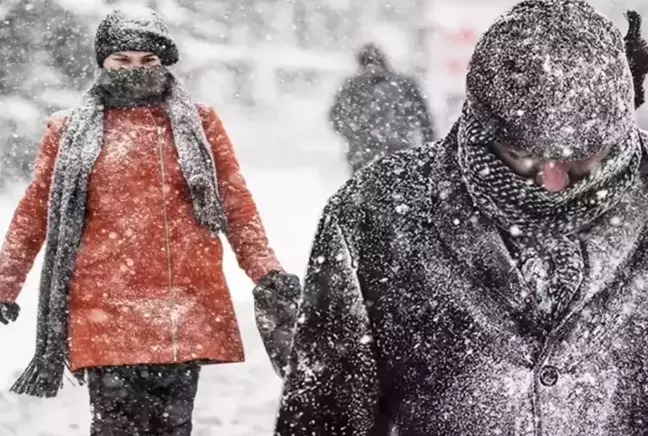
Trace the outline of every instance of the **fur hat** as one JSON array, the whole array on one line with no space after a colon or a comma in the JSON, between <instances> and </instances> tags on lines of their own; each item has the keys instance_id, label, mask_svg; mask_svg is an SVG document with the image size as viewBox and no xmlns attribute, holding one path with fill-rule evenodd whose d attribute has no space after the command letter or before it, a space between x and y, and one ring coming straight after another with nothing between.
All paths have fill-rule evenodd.
<instances>
[{"instance_id":1,"label":"fur hat","mask_svg":"<svg viewBox=\"0 0 648 436\"><path fill-rule=\"evenodd\" d=\"M177 63L179 56L177 46L170 36L168 27L154 11L148 8L137 6L132 6L115 10L105 17L98 27L95 42L95 52L98 65L102 66L105 59L113 53L121 51L142 51L154 53L161 59L163 65L171 65Z\"/></svg>"},{"instance_id":2,"label":"fur hat","mask_svg":"<svg viewBox=\"0 0 648 436\"><path fill-rule=\"evenodd\" d=\"M470 63L467 78L467 95L481 121L498 127L502 138L530 153L556 159L580 159L588 157L624 138L635 125L635 89L632 72L626 54L626 42L618 28L583 0L527 0L520 3L495 22L478 43Z\"/></svg>"}]
</instances>

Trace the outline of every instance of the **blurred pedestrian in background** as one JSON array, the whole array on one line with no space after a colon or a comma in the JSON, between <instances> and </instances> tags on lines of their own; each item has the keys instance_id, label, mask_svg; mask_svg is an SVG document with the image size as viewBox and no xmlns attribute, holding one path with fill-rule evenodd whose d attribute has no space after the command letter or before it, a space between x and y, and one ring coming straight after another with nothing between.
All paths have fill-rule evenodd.
<instances>
[{"instance_id":1,"label":"blurred pedestrian in background","mask_svg":"<svg viewBox=\"0 0 648 436\"><path fill-rule=\"evenodd\" d=\"M388 154L434 140L434 130L432 117L427 106L427 102L414 78L393 71L384 52L374 44L370 43L363 46L357 54L358 73L347 79L335 97L334 103L329 113L330 121L335 131L345 139L348 145L347 160L353 173L367 164Z\"/></svg>"}]
</instances>

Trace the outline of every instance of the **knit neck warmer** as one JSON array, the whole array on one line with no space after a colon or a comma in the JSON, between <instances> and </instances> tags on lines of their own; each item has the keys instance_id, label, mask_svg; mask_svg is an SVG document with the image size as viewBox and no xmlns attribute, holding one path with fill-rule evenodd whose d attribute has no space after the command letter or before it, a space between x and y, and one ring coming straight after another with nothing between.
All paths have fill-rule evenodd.
<instances>
[{"instance_id":1,"label":"knit neck warmer","mask_svg":"<svg viewBox=\"0 0 648 436\"><path fill-rule=\"evenodd\" d=\"M544 266L534 272L536 282L543 275L545 286L535 286L531 297L547 322L553 323L569 304L579 287L583 277L583 260L578 233L616 205L636 180L641 159L641 144L638 131L634 129L618 142L601 164L600 168L561 192L553 193L518 175L495 154L493 147L497 139L497 128L482 125L473 113L469 102L464 107L458 130L458 164L468 191L479 210L496 224L515 248L514 255L523 263L530 260L539 261Z\"/></svg>"},{"instance_id":2,"label":"knit neck warmer","mask_svg":"<svg viewBox=\"0 0 648 436\"><path fill-rule=\"evenodd\" d=\"M124 68L112 69L99 69L95 88L103 104L108 107L124 108L155 105L163 103L169 95L170 87L173 83L173 77L165 66Z\"/></svg>"}]
</instances>

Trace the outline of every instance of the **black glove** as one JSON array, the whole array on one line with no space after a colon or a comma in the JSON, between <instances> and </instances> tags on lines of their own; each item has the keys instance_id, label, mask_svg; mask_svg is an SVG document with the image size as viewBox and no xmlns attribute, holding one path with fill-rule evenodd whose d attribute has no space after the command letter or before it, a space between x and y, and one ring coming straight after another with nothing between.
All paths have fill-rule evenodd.
<instances>
[{"instance_id":1,"label":"black glove","mask_svg":"<svg viewBox=\"0 0 648 436\"><path fill-rule=\"evenodd\" d=\"M14 302L7 303L0 303L0 323L7 325L8 323L16 321L20 312L20 308L18 304Z\"/></svg>"},{"instance_id":2,"label":"black glove","mask_svg":"<svg viewBox=\"0 0 648 436\"><path fill-rule=\"evenodd\" d=\"M288 361L294 326L296 322L297 308L301 292L301 286L297 276L279 271L272 271L262 278L253 291L255 306L255 316L258 329L268 354L275 368L276 372L283 376L285 367Z\"/></svg>"},{"instance_id":3,"label":"black glove","mask_svg":"<svg viewBox=\"0 0 648 436\"><path fill-rule=\"evenodd\" d=\"M296 307L301 294L301 286L298 277L294 275L279 271L272 271L262 278L253 291L256 305L272 313L274 321L283 324L294 321L293 313L296 313Z\"/></svg>"}]
</instances>

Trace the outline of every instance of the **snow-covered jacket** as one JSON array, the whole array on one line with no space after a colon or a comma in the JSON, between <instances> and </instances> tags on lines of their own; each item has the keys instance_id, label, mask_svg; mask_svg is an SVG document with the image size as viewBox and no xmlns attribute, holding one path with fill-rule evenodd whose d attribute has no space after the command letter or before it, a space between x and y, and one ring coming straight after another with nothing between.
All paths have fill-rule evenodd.
<instances>
[{"instance_id":1,"label":"snow-covered jacket","mask_svg":"<svg viewBox=\"0 0 648 436\"><path fill-rule=\"evenodd\" d=\"M72 371L87 367L135 364L167 364L190 361L235 362L243 360L243 348L235 315L222 267L223 248L220 239L199 223L194 216L186 182L181 171L170 122L162 106L123 109L106 108L103 146L89 181L85 225L69 288L69 324L70 364ZM228 223L227 236L241 266L256 283L271 270L282 270L269 245L255 205L241 173L232 145L216 112L208 106L197 105L207 138L212 147L218 179L218 188ZM50 119L35 166L33 179L17 208L0 255L0 301L12 301L16 299L46 237L49 193L59 142L66 124L66 114L58 113Z\"/></svg>"},{"instance_id":2,"label":"snow-covered jacket","mask_svg":"<svg viewBox=\"0 0 648 436\"><path fill-rule=\"evenodd\" d=\"M545 337L525 308L524 297L530 292L494 225L474 207L462 181L456 163L457 144L454 130L443 143L391 155L359 173L331 199L321 220L311 256L276 428L276 435L431 436L638 436L648 434L648 225L648 193L645 176L615 209L603 216L581 237L586 260L583 285L554 329Z\"/></svg>"}]
</instances>

